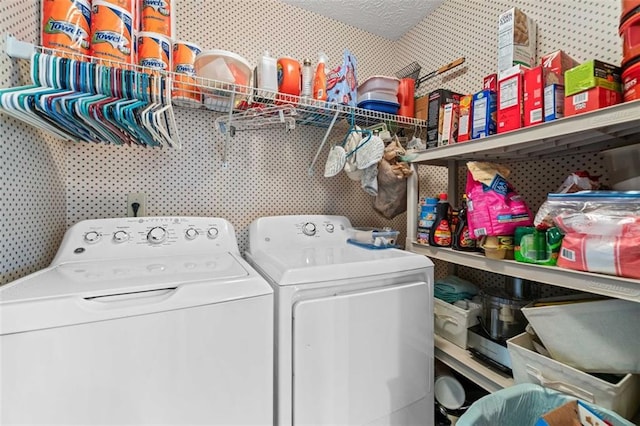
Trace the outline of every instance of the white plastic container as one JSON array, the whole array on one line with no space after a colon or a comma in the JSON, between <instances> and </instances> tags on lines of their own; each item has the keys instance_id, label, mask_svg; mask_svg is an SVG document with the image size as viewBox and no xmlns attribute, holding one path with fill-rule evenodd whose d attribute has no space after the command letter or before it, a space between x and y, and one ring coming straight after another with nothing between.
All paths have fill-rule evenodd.
<instances>
[{"instance_id":1,"label":"white plastic container","mask_svg":"<svg viewBox=\"0 0 640 426\"><path fill-rule=\"evenodd\" d=\"M372 76L367 79L359 85L357 91L359 97L361 93L374 92L383 92L394 97L396 99L392 102L397 102L397 96L400 80L396 78L392 77L382 76Z\"/></svg>"},{"instance_id":2,"label":"white plastic container","mask_svg":"<svg viewBox=\"0 0 640 426\"><path fill-rule=\"evenodd\" d=\"M277 59L270 56L268 51L265 51L264 55L259 58L257 69L257 88L259 89L276 93L278 89L277 72Z\"/></svg>"},{"instance_id":3,"label":"white plastic container","mask_svg":"<svg viewBox=\"0 0 640 426\"><path fill-rule=\"evenodd\" d=\"M357 104L360 104L361 102L374 101L379 101L393 103L397 104L398 102L397 96L391 95L390 93L383 91L373 91L369 92L358 93Z\"/></svg>"},{"instance_id":4,"label":"white plastic container","mask_svg":"<svg viewBox=\"0 0 640 426\"><path fill-rule=\"evenodd\" d=\"M479 323L478 318L481 314L482 310L481 304L469 301L467 304L470 309L464 309L434 297L434 329L436 334L450 341L461 348L466 349L468 337L467 329Z\"/></svg>"},{"instance_id":5,"label":"white plastic container","mask_svg":"<svg viewBox=\"0 0 640 426\"><path fill-rule=\"evenodd\" d=\"M194 66L197 76L204 78L202 86L205 107L212 110L224 112L228 111L230 107L235 107L247 97L245 96L235 96L234 106L231 105L231 95L233 91L248 95L252 71L252 67L246 59L235 53L223 50L207 50L197 55L194 61Z\"/></svg>"},{"instance_id":6,"label":"white plastic container","mask_svg":"<svg viewBox=\"0 0 640 426\"><path fill-rule=\"evenodd\" d=\"M574 396L585 401L616 412L627 419L632 419L640 404L640 375L626 374L618 383L612 383L566 365L536 352L532 344L531 336L526 332L507 340L508 350L511 358L513 375L516 384L525 383L535 383ZM606 356L606 350L599 355ZM562 321L558 320L558 324Z\"/></svg>"},{"instance_id":7,"label":"white plastic container","mask_svg":"<svg viewBox=\"0 0 640 426\"><path fill-rule=\"evenodd\" d=\"M599 299L574 303L564 302L585 299L585 295L544 299L530 304L521 310L550 354L555 360L583 371L615 374L640 373L640 327L638 321L640 317L640 303L616 299ZM542 303L548 306L536 306Z\"/></svg>"}]
</instances>

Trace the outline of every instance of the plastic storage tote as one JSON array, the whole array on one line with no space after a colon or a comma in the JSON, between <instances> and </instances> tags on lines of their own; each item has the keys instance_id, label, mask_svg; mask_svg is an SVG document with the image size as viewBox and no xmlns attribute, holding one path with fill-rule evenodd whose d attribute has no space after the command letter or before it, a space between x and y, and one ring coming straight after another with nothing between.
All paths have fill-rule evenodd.
<instances>
[{"instance_id":1,"label":"plastic storage tote","mask_svg":"<svg viewBox=\"0 0 640 426\"><path fill-rule=\"evenodd\" d=\"M601 373L623 374L630 373L640 373L640 330L637 323L640 316L640 303L617 299L595 300L592 295L579 295L575 296L542 299L526 306L521 310L544 345L555 360L583 371Z\"/></svg>"},{"instance_id":2,"label":"plastic storage tote","mask_svg":"<svg viewBox=\"0 0 640 426\"><path fill-rule=\"evenodd\" d=\"M528 333L523 333L508 340L507 344L512 366L514 380L516 384L525 383L538 384L567 394L606 409L613 411L630 420L638 410L640 402L640 375L628 374L620 376L606 375L595 376L573 368L551 358L542 355L535 351L531 337Z\"/></svg>"},{"instance_id":3,"label":"plastic storage tote","mask_svg":"<svg viewBox=\"0 0 640 426\"><path fill-rule=\"evenodd\" d=\"M496 392L486 396L473 403L457 422L457 426L482 426L513 425L523 426L534 425L541 416L554 409L568 402L577 399L567 395L533 384L519 384ZM591 404L586 403L587 406L614 426L635 426L631 423L613 412Z\"/></svg>"},{"instance_id":4,"label":"plastic storage tote","mask_svg":"<svg viewBox=\"0 0 640 426\"><path fill-rule=\"evenodd\" d=\"M468 336L467 329L479 323L478 317L482 314L482 306L478 303L467 301L467 309L460 307L437 298L434 298L434 319L435 333L465 350L467 347Z\"/></svg>"},{"instance_id":5,"label":"plastic storage tote","mask_svg":"<svg viewBox=\"0 0 640 426\"><path fill-rule=\"evenodd\" d=\"M348 243L371 249L375 249L394 248L398 247L396 244L399 233L399 231L395 231L388 228L379 229L371 228L352 228L348 230L351 237L347 239Z\"/></svg>"}]
</instances>

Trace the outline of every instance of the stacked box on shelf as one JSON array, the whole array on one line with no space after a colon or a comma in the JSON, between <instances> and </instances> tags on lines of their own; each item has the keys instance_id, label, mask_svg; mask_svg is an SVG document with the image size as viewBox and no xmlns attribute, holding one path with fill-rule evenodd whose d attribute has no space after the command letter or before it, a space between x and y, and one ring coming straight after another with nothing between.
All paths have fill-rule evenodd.
<instances>
[{"instance_id":1,"label":"stacked box on shelf","mask_svg":"<svg viewBox=\"0 0 640 426\"><path fill-rule=\"evenodd\" d=\"M449 103L459 103L461 95L446 89L438 89L433 91L429 94L428 101L427 126L427 145L429 148L437 146L442 143L442 133L444 117L444 106Z\"/></svg>"},{"instance_id":2,"label":"stacked box on shelf","mask_svg":"<svg viewBox=\"0 0 640 426\"><path fill-rule=\"evenodd\" d=\"M473 95L472 114L472 139L483 138L496 133L497 124L497 119L496 115L497 107L496 101L497 95L495 91L485 89Z\"/></svg>"},{"instance_id":3,"label":"stacked box on shelf","mask_svg":"<svg viewBox=\"0 0 640 426\"><path fill-rule=\"evenodd\" d=\"M525 127L543 122L544 120L544 90L543 69L541 65L533 68L525 70L523 78L524 82L523 86L524 94L523 104L524 108L523 113L523 123Z\"/></svg>"},{"instance_id":4,"label":"stacked box on shelf","mask_svg":"<svg viewBox=\"0 0 640 426\"><path fill-rule=\"evenodd\" d=\"M523 85L523 76L526 68L520 65L516 65L500 73L498 83L497 108L497 132L501 133L521 128L523 124L523 98L524 94Z\"/></svg>"},{"instance_id":5,"label":"stacked box on shelf","mask_svg":"<svg viewBox=\"0 0 640 426\"><path fill-rule=\"evenodd\" d=\"M498 71L503 71L508 69L515 65L522 65L526 67L531 67L535 65L536 61L537 33L536 23L523 12L516 8L512 8L501 14L498 19Z\"/></svg>"},{"instance_id":6,"label":"stacked box on shelf","mask_svg":"<svg viewBox=\"0 0 640 426\"><path fill-rule=\"evenodd\" d=\"M568 116L586 112L617 104L622 101L621 71L620 67L597 60L590 60L565 72L565 115Z\"/></svg>"}]
</instances>

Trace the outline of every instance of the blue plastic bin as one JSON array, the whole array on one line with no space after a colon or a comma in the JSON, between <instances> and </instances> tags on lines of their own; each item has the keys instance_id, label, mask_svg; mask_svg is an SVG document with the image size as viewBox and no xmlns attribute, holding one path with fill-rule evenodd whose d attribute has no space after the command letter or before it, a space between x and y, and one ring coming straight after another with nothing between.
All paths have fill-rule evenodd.
<instances>
[{"instance_id":1,"label":"blue plastic bin","mask_svg":"<svg viewBox=\"0 0 640 426\"><path fill-rule=\"evenodd\" d=\"M561 393L535 384L519 384L496 392L486 396L473 403L469 408L459 419L455 425L460 426L495 426L499 425L510 426L533 426L542 415L576 398ZM634 426L633 424L614 412L585 402L588 407L616 426Z\"/></svg>"}]
</instances>

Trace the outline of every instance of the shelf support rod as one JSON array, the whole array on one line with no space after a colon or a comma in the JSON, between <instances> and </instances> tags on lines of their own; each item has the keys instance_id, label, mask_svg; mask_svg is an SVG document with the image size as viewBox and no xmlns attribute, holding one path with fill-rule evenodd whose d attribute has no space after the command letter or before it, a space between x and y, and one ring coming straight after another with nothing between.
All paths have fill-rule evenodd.
<instances>
[{"instance_id":1,"label":"shelf support rod","mask_svg":"<svg viewBox=\"0 0 640 426\"><path fill-rule=\"evenodd\" d=\"M323 147L326 142L331 131L341 110L337 109L328 128L318 149L308 169L308 176L314 176L314 171L313 169L316 162Z\"/></svg>"},{"instance_id":2,"label":"shelf support rod","mask_svg":"<svg viewBox=\"0 0 640 426\"><path fill-rule=\"evenodd\" d=\"M417 241L416 230L418 222L418 215L417 210L419 207L419 183L418 168L416 164L413 163L410 165L412 172L407 179L407 216L406 220L407 226L405 249L409 249L413 242Z\"/></svg>"},{"instance_id":3,"label":"shelf support rod","mask_svg":"<svg viewBox=\"0 0 640 426\"><path fill-rule=\"evenodd\" d=\"M235 129L232 123L233 115L233 111L235 103L235 90L231 92L230 105L228 115L228 122L226 128L224 144L223 150L222 169L228 169L228 154L230 142L230 138L235 134Z\"/></svg>"},{"instance_id":4,"label":"shelf support rod","mask_svg":"<svg viewBox=\"0 0 640 426\"><path fill-rule=\"evenodd\" d=\"M6 33L6 52L9 57L17 59L31 59L32 54L36 51L35 45L27 42L20 41L10 34Z\"/></svg>"}]
</instances>

